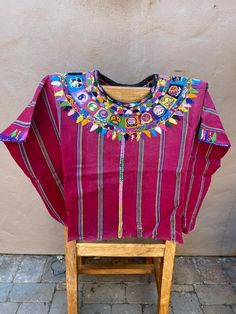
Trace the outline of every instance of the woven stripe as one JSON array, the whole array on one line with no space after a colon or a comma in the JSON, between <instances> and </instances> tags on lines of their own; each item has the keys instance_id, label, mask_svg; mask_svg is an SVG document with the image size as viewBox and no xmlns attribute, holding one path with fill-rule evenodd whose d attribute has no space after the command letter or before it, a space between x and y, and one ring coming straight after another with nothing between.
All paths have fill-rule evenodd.
<instances>
[{"instance_id":1,"label":"woven stripe","mask_svg":"<svg viewBox=\"0 0 236 314\"><path fill-rule=\"evenodd\" d=\"M78 202L78 236L79 240L82 240L84 236L83 219L83 196L82 177L82 142L83 128L81 124L78 124L77 131L76 139L77 145L77 151L76 149L77 155L77 174L76 172L77 180L77 184Z\"/></svg>"},{"instance_id":2,"label":"woven stripe","mask_svg":"<svg viewBox=\"0 0 236 314\"><path fill-rule=\"evenodd\" d=\"M100 132L98 135L98 231L97 240L102 240L103 234L103 150L104 136L101 136Z\"/></svg>"},{"instance_id":3,"label":"woven stripe","mask_svg":"<svg viewBox=\"0 0 236 314\"><path fill-rule=\"evenodd\" d=\"M203 106L202 110L203 112L207 112L218 116L219 115L217 111L214 109L208 108Z\"/></svg>"},{"instance_id":4,"label":"woven stripe","mask_svg":"<svg viewBox=\"0 0 236 314\"><path fill-rule=\"evenodd\" d=\"M29 128L31 124L31 122L26 122L19 120L15 120L13 123L16 125L24 127Z\"/></svg>"},{"instance_id":5,"label":"woven stripe","mask_svg":"<svg viewBox=\"0 0 236 314\"><path fill-rule=\"evenodd\" d=\"M160 137L159 154L159 155L157 171L157 176L156 174L157 179L156 184L156 190L155 205L155 209L156 223L152 233L152 238L154 238L155 239L157 235L157 232L161 217L160 205L161 195L162 175L163 166L164 162L165 144L166 136L164 131Z\"/></svg>"},{"instance_id":6,"label":"woven stripe","mask_svg":"<svg viewBox=\"0 0 236 314\"><path fill-rule=\"evenodd\" d=\"M57 218L56 219L64 225L64 222L53 207L48 198L43 188L35 174L31 165L25 149L24 144L18 143L17 142L21 155L22 159L29 173L34 180L38 187L39 192L42 198L45 202L48 208L48 210L50 210L53 216Z\"/></svg>"},{"instance_id":7,"label":"woven stripe","mask_svg":"<svg viewBox=\"0 0 236 314\"><path fill-rule=\"evenodd\" d=\"M28 108L32 107L35 107L36 103L36 101L32 101L25 107L30 107Z\"/></svg>"},{"instance_id":8,"label":"woven stripe","mask_svg":"<svg viewBox=\"0 0 236 314\"><path fill-rule=\"evenodd\" d=\"M176 172L176 183L174 199L174 209L172 213L170 218L171 226L171 237L172 241L176 241L176 212L179 206L180 200L181 180L182 176L181 172L182 170L185 152L186 143L188 126L189 114L189 112L186 112L183 117L182 131L181 138L181 142L179 155L177 167Z\"/></svg>"},{"instance_id":9,"label":"woven stripe","mask_svg":"<svg viewBox=\"0 0 236 314\"><path fill-rule=\"evenodd\" d=\"M195 165L196 165L198 150L199 152L200 142L198 141L195 155L194 160L192 165L190 181L187 195L186 204L184 210L184 219L185 219L184 223L184 227L186 226L186 222L187 216L186 218L187 213L187 209L189 204L190 197L192 190L194 179Z\"/></svg>"},{"instance_id":10,"label":"woven stripe","mask_svg":"<svg viewBox=\"0 0 236 314\"><path fill-rule=\"evenodd\" d=\"M48 110L48 115L51 121L56 137L59 143L60 143L60 137L57 125L54 118L50 104L48 98L47 93L45 87L43 87L42 90L42 94L41 94L46 106L47 112Z\"/></svg>"},{"instance_id":11,"label":"woven stripe","mask_svg":"<svg viewBox=\"0 0 236 314\"><path fill-rule=\"evenodd\" d=\"M119 209L118 228L118 238L121 238L123 234L123 181L124 167L124 163L125 145L125 139L126 138L122 137L120 147L120 152L119 171Z\"/></svg>"},{"instance_id":12,"label":"woven stripe","mask_svg":"<svg viewBox=\"0 0 236 314\"><path fill-rule=\"evenodd\" d=\"M209 126L205 125L207 124L201 123L201 127L203 127L209 130L215 131L221 133L225 133L225 130L222 129Z\"/></svg>"},{"instance_id":13,"label":"woven stripe","mask_svg":"<svg viewBox=\"0 0 236 314\"><path fill-rule=\"evenodd\" d=\"M141 138L139 142L138 164L137 169L137 184L136 203L136 217L137 233L137 237L142 237L143 228L142 227L142 205L141 207L142 201L142 183L143 165L144 145L144 139Z\"/></svg>"},{"instance_id":14,"label":"woven stripe","mask_svg":"<svg viewBox=\"0 0 236 314\"><path fill-rule=\"evenodd\" d=\"M34 119L32 119L31 126L32 124L32 129L34 133L41 151L43 155L50 170L51 174L55 181L60 191L63 198L64 199L65 199L64 194L64 188L62 183L57 173L49 156L47 150L45 146L42 138L37 127L36 123Z\"/></svg>"},{"instance_id":15,"label":"woven stripe","mask_svg":"<svg viewBox=\"0 0 236 314\"><path fill-rule=\"evenodd\" d=\"M205 179L205 175L208 170L210 164L210 160L209 158L211 151L212 153L213 146L211 145L210 144L206 153L205 159L206 161L206 165L204 170L201 176L201 183L200 190L199 192L197 201L195 205L193 213L191 217L190 224L189 222L189 227L188 231L190 230L194 220L196 214L200 204L201 199L202 201L202 196L204 188Z\"/></svg>"}]
</instances>

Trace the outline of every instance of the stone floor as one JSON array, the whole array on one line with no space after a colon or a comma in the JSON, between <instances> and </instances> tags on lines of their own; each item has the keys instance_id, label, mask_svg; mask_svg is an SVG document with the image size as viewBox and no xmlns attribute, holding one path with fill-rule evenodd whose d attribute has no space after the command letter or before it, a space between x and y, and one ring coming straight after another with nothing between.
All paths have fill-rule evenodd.
<instances>
[{"instance_id":1,"label":"stone floor","mask_svg":"<svg viewBox=\"0 0 236 314\"><path fill-rule=\"evenodd\" d=\"M64 256L8 255L0 255L0 314L41 314L45 313L56 314L66 314L65 268ZM169 313L173 314L228 314L236 313L236 257L176 257L175 261L170 308ZM94 276L80 275L79 280L79 302L80 314L155 314L156 301L157 297L154 275L121 275ZM96 263L102 260L97 258L86 258L83 263ZM143 262L142 258L136 258L134 262ZM109 262L109 259L102 258L103 263ZM118 263L120 259L113 259L112 263Z\"/></svg>"}]
</instances>

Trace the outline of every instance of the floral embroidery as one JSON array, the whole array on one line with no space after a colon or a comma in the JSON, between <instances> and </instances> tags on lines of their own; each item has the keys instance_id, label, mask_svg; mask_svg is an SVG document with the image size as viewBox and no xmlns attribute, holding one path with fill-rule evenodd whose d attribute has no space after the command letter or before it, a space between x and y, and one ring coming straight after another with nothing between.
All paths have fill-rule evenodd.
<instances>
[{"instance_id":1,"label":"floral embroidery","mask_svg":"<svg viewBox=\"0 0 236 314\"><path fill-rule=\"evenodd\" d=\"M112 99L109 95L105 95L98 82L98 70L84 72L52 75L50 78L57 104L62 107L64 111L68 111L67 115L77 123L90 127L90 132L94 131L111 138L121 140L124 136L125 140L134 139L138 141L142 138L151 137L166 131L169 126L176 125L181 116L191 108L198 93L198 86L201 82L201 80L191 78L183 76L154 75L154 79L157 83L150 90L149 94L139 101L130 103L123 103L117 100Z\"/></svg>"}]
</instances>

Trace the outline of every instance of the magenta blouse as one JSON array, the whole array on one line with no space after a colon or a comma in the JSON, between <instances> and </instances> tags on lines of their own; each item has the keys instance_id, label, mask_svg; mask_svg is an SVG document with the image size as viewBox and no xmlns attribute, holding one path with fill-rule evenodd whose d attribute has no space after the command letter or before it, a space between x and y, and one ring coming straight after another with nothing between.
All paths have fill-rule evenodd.
<instances>
[{"instance_id":1,"label":"magenta blouse","mask_svg":"<svg viewBox=\"0 0 236 314\"><path fill-rule=\"evenodd\" d=\"M87 240L95 241L122 238L147 238L167 240L183 243L183 233L187 234L195 228L196 220L204 198L208 190L212 176L220 166L221 159L230 148L230 143L209 92L208 82L185 76L154 74L135 84L117 83L97 70L76 73L60 73L45 76L37 88L32 100L12 123L0 133L0 141L3 141L13 158L32 183L42 199L49 214L60 223L68 227L68 240ZM128 104L115 99L104 90L103 85L149 87L151 91L142 99Z\"/></svg>"}]
</instances>

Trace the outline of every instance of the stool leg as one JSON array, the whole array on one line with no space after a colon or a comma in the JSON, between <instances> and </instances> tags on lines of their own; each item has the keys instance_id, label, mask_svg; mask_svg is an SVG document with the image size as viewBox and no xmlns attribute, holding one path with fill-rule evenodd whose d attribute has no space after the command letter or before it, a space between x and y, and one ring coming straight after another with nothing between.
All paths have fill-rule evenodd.
<instances>
[{"instance_id":1,"label":"stool leg","mask_svg":"<svg viewBox=\"0 0 236 314\"><path fill-rule=\"evenodd\" d=\"M159 296L161 291L161 280L162 276L163 262L163 258L157 257L153 257L154 264L155 270L155 278L157 287L158 295ZM158 302L160 299L158 296ZM158 303L158 307L159 309L159 305Z\"/></svg>"},{"instance_id":2,"label":"stool leg","mask_svg":"<svg viewBox=\"0 0 236 314\"><path fill-rule=\"evenodd\" d=\"M66 271L66 279L67 301L67 313L70 314L78 314L78 304L79 306L78 299L78 275L77 260L76 241L71 241L67 242L67 231L65 227L65 249Z\"/></svg>"},{"instance_id":3,"label":"stool leg","mask_svg":"<svg viewBox=\"0 0 236 314\"><path fill-rule=\"evenodd\" d=\"M169 310L169 305L171 293L172 279L173 275L174 261L176 248L176 244L172 241L166 240L166 245L163 259L163 263L161 281L159 299L159 312L157 308L157 314L168 314Z\"/></svg>"}]
</instances>

